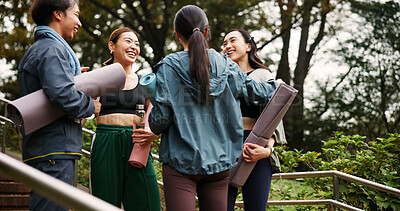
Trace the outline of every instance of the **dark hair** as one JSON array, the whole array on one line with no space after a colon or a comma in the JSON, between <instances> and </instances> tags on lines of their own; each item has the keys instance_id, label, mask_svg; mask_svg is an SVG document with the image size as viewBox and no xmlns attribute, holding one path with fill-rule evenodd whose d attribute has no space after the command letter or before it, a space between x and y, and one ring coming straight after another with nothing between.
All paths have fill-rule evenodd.
<instances>
[{"instance_id":1,"label":"dark hair","mask_svg":"<svg viewBox=\"0 0 400 211\"><path fill-rule=\"evenodd\" d=\"M262 68L269 70L271 70L269 68L265 66L260 58L257 53L257 47L255 42L253 38L246 30L242 29L232 29L228 31L225 36L231 32L236 31L237 31L241 34L244 39L245 43L247 43L251 45L251 49L248 53L248 59L250 66L251 67L255 69Z\"/></svg>"},{"instance_id":2,"label":"dark hair","mask_svg":"<svg viewBox=\"0 0 400 211\"><path fill-rule=\"evenodd\" d=\"M136 32L133 30L127 27L122 27L117 29L112 32L109 38L109 42L114 42L112 43L116 44L121 34L127 32L132 32L137 36L138 36ZM110 55L111 57L102 64L104 65L109 65L114 63L114 57L112 53L110 51Z\"/></svg>"},{"instance_id":3,"label":"dark hair","mask_svg":"<svg viewBox=\"0 0 400 211\"><path fill-rule=\"evenodd\" d=\"M177 13L174 20L174 26L176 31L187 41L189 46L190 66L190 71L192 75L197 81L199 83L202 94L205 98L208 102L209 94L209 85L210 81L209 76L209 60L207 51L208 45L204 34L208 28L208 20L206 15L203 10L196 6L192 5L188 5L181 8Z\"/></svg>"},{"instance_id":4,"label":"dark hair","mask_svg":"<svg viewBox=\"0 0 400 211\"><path fill-rule=\"evenodd\" d=\"M66 10L74 5L79 3L78 0L35 0L31 6L29 11L31 15L33 20L38 26L43 25L49 25L53 19L53 11L59 11L59 10L65 13Z\"/></svg>"}]
</instances>

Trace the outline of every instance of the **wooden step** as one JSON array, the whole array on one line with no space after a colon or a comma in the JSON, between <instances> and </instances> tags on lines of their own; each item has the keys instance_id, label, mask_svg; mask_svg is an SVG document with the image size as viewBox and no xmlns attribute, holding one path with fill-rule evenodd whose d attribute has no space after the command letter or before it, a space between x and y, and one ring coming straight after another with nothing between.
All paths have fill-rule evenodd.
<instances>
[{"instance_id":1,"label":"wooden step","mask_svg":"<svg viewBox=\"0 0 400 211\"><path fill-rule=\"evenodd\" d=\"M9 176L5 174L0 171L0 181L13 181L13 179Z\"/></svg>"},{"instance_id":2,"label":"wooden step","mask_svg":"<svg viewBox=\"0 0 400 211\"><path fill-rule=\"evenodd\" d=\"M8 194L4 195L0 195L0 209L7 208L20 208L24 209L29 207L29 194Z\"/></svg>"},{"instance_id":3,"label":"wooden step","mask_svg":"<svg viewBox=\"0 0 400 211\"><path fill-rule=\"evenodd\" d=\"M29 210L29 201L31 189L30 187L22 183L15 181L9 176L8 176L1 172L0 175L0 210L21 210L19 211L25 210L23 211Z\"/></svg>"},{"instance_id":4,"label":"wooden step","mask_svg":"<svg viewBox=\"0 0 400 211\"><path fill-rule=\"evenodd\" d=\"M29 203L31 188L17 181L11 176L9 176L3 172L0 172L0 210L26 211L29 211ZM21 160L21 156L10 152L6 151L6 154L18 160Z\"/></svg>"},{"instance_id":5,"label":"wooden step","mask_svg":"<svg viewBox=\"0 0 400 211\"><path fill-rule=\"evenodd\" d=\"M0 181L0 194L30 194L31 190L31 188L21 183L13 181Z\"/></svg>"}]
</instances>

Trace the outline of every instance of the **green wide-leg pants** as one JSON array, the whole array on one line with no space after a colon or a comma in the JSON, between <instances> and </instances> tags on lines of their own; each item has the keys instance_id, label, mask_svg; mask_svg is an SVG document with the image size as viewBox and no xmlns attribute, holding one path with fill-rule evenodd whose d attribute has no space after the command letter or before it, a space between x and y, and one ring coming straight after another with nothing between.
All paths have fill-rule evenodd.
<instances>
[{"instance_id":1,"label":"green wide-leg pants","mask_svg":"<svg viewBox=\"0 0 400 211\"><path fill-rule=\"evenodd\" d=\"M153 211L157 211L161 210L160 205L160 196L155 172L153 164L153 160L150 153L147 162L146 168L138 168L131 166L128 162L133 146L132 137L132 126L102 125L98 125L95 137L92 144L91 157L91 190L93 195L102 199L118 207L121 207L121 201L125 210Z\"/></svg>"}]
</instances>

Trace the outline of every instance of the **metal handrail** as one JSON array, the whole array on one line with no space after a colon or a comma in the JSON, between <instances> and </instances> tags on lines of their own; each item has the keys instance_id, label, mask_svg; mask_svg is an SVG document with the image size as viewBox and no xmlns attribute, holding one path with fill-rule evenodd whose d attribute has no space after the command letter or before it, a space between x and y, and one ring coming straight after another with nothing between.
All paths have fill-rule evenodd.
<instances>
[{"instance_id":1,"label":"metal handrail","mask_svg":"<svg viewBox=\"0 0 400 211\"><path fill-rule=\"evenodd\" d=\"M267 204L270 205L276 206L281 205L332 205L335 207L353 211L362 211L362 209L356 208L346 204L339 202L335 200L329 199L326 199L322 200L294 200L274 201L268 201Z\"/></svg>"},{"instance_id":2,"label":"metal handrail","mask_svg":"<svg viewBox=\"0 0 400 211\"><path fill-rule=\"evenodd\" d=\"M339 202L339 183L336 178L339 178L353 182L370 187L374 189L380 190L390 194L400 196L400 190L374 182L355 176L351 175L341 172L333 170L334 171L325 171L303 172L283 173L273 174L271 179L295 179L295 178L332 177L334 178L334 199L312 200L295 200L273 201L268 201L267 205L273 206L282 205L331 205L337 208L342 208L347 210L356 211L360 211L361 209ZM235 205L238 206L243 207L244 203L243 201L236 201Z\"/></svg>"},{"instance_id":3,"label":"metal handrail","mask_svg":"<svg viewBox=\"0 0 400 211\"><path fill-rule=\"evenodd\" d=\"M400 196L400 190L395 188L394 188L374 182L355 176L349 174L334 170L331 171L323 171L303 172L283 173L273 174L271 179L293 179L298 178L329 177L333 177L334 195L335 199L313 200L296 200L274 201L268 201L267 204L272 206L279 205L331 205L338 208L342 208L348 210L357 210L355 211L362 210L340 202L339 201L339 183L336 178L340 178L352 182L356 183L397 196ZM237 201L236 204L238 206L243 206L243 201Z\"/></svg>"},{"instance_id":4,"label":"metal handrail","mask_svg":"<svg viewBox=\"0 0 400 211\"><path fill-rule=\"evenodd\" d=\"M13 158L3 153L0 153L0 171L25 184L29 185L36 191L46 197L64 206L78 210L111 210L120 211L120 209L98 198L59 180L36 169Z\"/></svg>"},{"instance_id":5,"label":"metal handrail","mask_svg":"<svg viewBox=\"0 0 400 211\"><path fill-rule=\"evenodd\" d=\"M323 177L331 177L336 176L342 179L346 180L373 188L377 190L383 191L387 193L395 195L400 196L400 190L395 188L394 188L374 182L355 176L349 174L334 170L330 171L322 171L304 172L282 173L277 174L273 174L272 179L287 179L302 178Z\"/></svg>"},{"instance_id":6,"label":"metal handrail","mask_svg":"<svg viewBox=\"0 0 400 211\"><path fill-rule=\"evenodd\" d=\"M9 100L4 98L0 98L0 102L1 101L8 104L12 102L12 101Z\"/></svg>"},{"instance_id":7,"label":"metal handrail","mask_svg":"<svg viewBox=\"0 0 400 211\"><path fill-rule=\"evenodd\" d=\"M371 188L383 191L387 193L395 195L400 196L400 190L355 176L351 175L341 172L333 170L334 171L323 171L303 172L283 173L273 174L271 179L288 179L301 178L324 177L333 177L334 193L334 199L314 200L296 200L274 201L268 201L267 204L272 206L277 205L331 205L338 208L342 208L348 210L354 210L358 211L359 209L343 203L339 202L339 185L338 178L339 178L367 186ZM83 132L93 136L96 133L86 128L82 128ZM11 120L7 118L0 115L0 121L8 122L14 124ZM86 150L82 149L83 154L88 157L90 156L90 152ZM243 206L243 201L237 201L236 204L238 206ZM12 102L5 99L0 98L0 101L7 103ZM153 154L151 155L157 160L159 159L159 155ZM159 186L164 184L160 181L158 181Z\"/></svg>"},{"instance_id":8,"label":"metal handrail","mask_svg":"<svg viewBox=\"0 0 400 211\"><path fill-rule=\"evenodd\" d=\"M6 134L5 132L7 128L7 125L6 124L2 124L3 131L2 144L2 152L5 153L5 146ZM1 101L8 104L12 101L2 98L0 98L0 102ZM13 123L9 119L4 117L4 119L1 115L2 119L1 118L0 122L3 123L1 120L10 122ZM4 115L7 116L7 110L5 107Z\"/></svg>"}]
</instances>

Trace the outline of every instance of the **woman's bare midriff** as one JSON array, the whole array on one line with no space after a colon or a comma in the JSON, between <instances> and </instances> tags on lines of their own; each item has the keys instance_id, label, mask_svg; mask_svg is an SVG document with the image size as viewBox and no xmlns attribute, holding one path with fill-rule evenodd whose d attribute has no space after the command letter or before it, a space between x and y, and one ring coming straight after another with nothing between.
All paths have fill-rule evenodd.
<instances>
[{"instance_id":1,"label":"woman's bare midriff","mask_svg":"<svg viewBox=\"0 0 400 211\"><path fill-rule=\"evenodd\" d=\"M247 117L242 117L243 121L243 126L244 130L252 130L257 120L258 119Z\"/></svg>"},{"instance_id":2,"label":"woman's bare midriff","mask_svg":"<svg viewBox=\"0 0 400 211\"><path fill-rule=\"evenodd\" d=\"M128 126L132 126L136 123L140 122L140 118L136 115L132 114L116 113L112 113L114 114L110 114L99 116L96 119L96 123L99 124L113 125Z\"/></svg>"}]
</instances>

